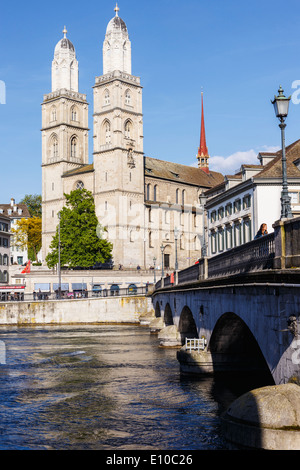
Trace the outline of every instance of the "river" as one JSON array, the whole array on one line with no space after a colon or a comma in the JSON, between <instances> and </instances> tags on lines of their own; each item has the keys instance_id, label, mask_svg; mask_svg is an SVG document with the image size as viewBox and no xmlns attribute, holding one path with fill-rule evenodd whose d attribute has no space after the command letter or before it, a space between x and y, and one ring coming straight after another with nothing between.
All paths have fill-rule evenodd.
<instances>
[{"instance_id":1,"label":"river","mask_svg":"<svg viewBox=\"0 0 300 470\"><path fill-rule=\"evenodd\" d=\"M175 349L165 349L158 346L157 335L151 335L147 327L128 325L0 327L0 337L6 353L5 364L0 364L0 450L140 450L215 450L226 449L226 444L220 432L220 415L232 400L251 387L238 381L221 382L212 378L198 379L181 376Z\"/></svg>"}]
</instances>

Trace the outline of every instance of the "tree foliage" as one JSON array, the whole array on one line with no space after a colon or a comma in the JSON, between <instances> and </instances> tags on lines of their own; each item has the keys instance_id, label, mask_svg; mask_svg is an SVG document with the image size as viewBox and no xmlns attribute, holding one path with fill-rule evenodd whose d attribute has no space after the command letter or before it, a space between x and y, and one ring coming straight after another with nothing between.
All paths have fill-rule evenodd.
<instances>
[{"instance_id":1,"label":"tree foliage","mask_svg":"<svg viewBox=\"0 0 300 470\"><path fill-rule=\"evenodd\" d=\"M37 255L41 248L42 242L41 232L42 230L42 222L41 218L37 217L33 217L29 218L23 218L16 221L16 227L11 230L14 236L14 243L21 248L26 249L33 254L34 260L37 260Z\"/></svg>"},{"instance_id":2,"label":"tree foliage","mask_svg":"<svg viewBox=\"0 0 300 470\"><path fill-rule=\"evenodd\" d=\"M112 248L112 244L98 234L101 232L95 210L94 200L91 192L84 189L77 189L68 194L64 194L66 201L66 205L60 212L60 224L57 226L56 233L52 240L50 247L50 251L46 257L46 261L49 268L53 267L58 264L59 252L58 248L59 242L59 226L60 228L60 248L61 265L65 265L71 267L90 267L97 263L104 262L111 258Z\"/></svg>"},{"instance_id":3,"label":"tree foliage","mask_svg":"<svg viewBox=\"0 0 300 470\"><path fill-rule=\"evenodd\" d=\"M31 217L37 217L41 218L42 216L42 208L41 203L42 205L42 200L41 195L30 195L26 194L23 199L18 203L23 204L25 204L28 208Z\"/></svg>"}]
</instances>

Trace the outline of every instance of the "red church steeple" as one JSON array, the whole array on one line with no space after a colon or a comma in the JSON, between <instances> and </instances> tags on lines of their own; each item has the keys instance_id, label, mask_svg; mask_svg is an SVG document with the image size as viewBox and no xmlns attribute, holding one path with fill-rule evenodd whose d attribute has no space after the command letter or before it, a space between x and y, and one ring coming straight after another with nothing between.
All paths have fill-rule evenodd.
<instances>
[{"instance_id":1,"label":"red church steeple","mask_svg":"<svg viewBox=\"0 0 300 470\"><path fill-rule=\"evenodd\" d=\"M209 156L206 143L205 128L204 120L203 101L203 92L201 92L201 104L202 110L201 108L202 113L201 118L201 128L200 141L200 145L198 149L197 160L198 158L198 167L200 168L207 173L209 173L209 164L208 162Z\"/></svg>"}]
</instances>

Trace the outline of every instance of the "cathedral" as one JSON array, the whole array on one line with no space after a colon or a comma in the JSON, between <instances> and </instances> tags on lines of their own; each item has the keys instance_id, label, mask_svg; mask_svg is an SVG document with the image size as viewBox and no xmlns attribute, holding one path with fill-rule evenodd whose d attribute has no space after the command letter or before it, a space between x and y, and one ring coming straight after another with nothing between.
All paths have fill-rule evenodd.
<instances>
[{"instance_id":1,"label":"cathedral","mask_svg":"<svg viewBox=\"0 0 300 470\"><path fill-rule=\"evenodd\" d=\"M89 134L88 114L89 108L85 94L79 92L78 75L78 63L74 46L67 36L67 31L64 27L62 38L55 47L52 68L51 92L43 96L42 111L42 258L44 262L58 223L58 214L65 202L64 194L78 188L84 188L92 192L99 222L99 236L104 236L101 226L107 229L105 235L113 245L113 259L115 266L147 268L163 264L166 270L182 269L192 264L199 258L204 241L204 210L198 198L202 192L222 182L223 175L209 170L209 157L206 145L203 114L203 95L202 104L201 135L197 158L198 168L147 157L143 151L143 128L142 85L139 77L132 75L131 44L126 24L119 15L119 9L116 4L115 15L108 23L103 44L103 74L96 77L93 89L93 163L89 162L88 138Z\"/></svg>"}]
</instances>

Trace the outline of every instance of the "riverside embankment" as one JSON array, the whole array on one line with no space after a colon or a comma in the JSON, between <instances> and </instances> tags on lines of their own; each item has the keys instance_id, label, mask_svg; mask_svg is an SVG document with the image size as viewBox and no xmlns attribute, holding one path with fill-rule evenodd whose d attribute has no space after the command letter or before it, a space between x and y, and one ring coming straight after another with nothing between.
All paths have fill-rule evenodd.
<instances>
[{"instance_id":1,"label":"riverside embankment","mask_svg":"<svg viewBox=\"0 0 300 470\"><path fill-rule=\"evenodd\" d=\"M131 296L125 297L95 298L70 299L39 301L29 302L25 301L0 303L0 325L32 325L55 324L74 324L109 323L139 323L141 318L148 315L154 315L151 298L150 296Z\"/></svg>"}]
</instances>

